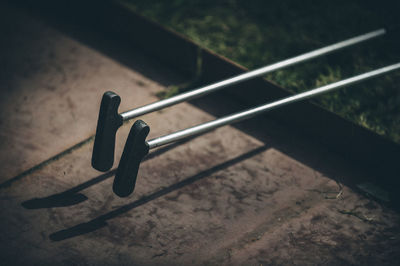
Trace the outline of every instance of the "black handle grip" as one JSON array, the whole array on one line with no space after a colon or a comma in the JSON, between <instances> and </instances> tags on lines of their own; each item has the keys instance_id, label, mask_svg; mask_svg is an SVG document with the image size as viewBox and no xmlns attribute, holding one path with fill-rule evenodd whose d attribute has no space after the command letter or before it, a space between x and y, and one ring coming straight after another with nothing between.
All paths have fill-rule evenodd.
<instances>
[{"instance_id":1,"label":"black handle grip","mask_svg":"<svg viewBox=\"0 0 400 266\"><path fill-rule=\"evenodd\" d=\"M138 172L140 164L143 158L147 155L149 151L149 147L146 141L146 138L150 130L149 126L145 122L141 120L137 120L133 125L128 136L117 171L114 181L113 186L113 190L115 194L121 197L126 197L130 195L134 190Z\"/></svg>"},{"instance_id":2,"label":"black handle grip","mask_svg":"<svg viewBox=\"0 0 400 266\"><path fill-rule=\"evenodd\" d=\"M109 91L103 95L100 107L99 115L94 144L92 156L92 167L98 170L103 172L108 171L112 167L114 160L115 140L116 132L123 122L122 117L118 113L118 108L121 101L120 97L113 92Z\"/></svg>"}]
</instances>

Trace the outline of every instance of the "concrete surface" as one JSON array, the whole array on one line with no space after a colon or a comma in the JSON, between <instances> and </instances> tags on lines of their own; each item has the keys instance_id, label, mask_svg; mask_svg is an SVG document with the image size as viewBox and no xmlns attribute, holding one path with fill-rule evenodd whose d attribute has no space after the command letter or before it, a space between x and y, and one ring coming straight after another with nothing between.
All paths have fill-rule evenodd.
<instances>
[{"instance_id":1,"label":"concrete surface","mask_svg":"<svg viewBox=\"0 0 400 266\"><path fill-rule=\"evenodd\" d=\"M125 66L105 56L81 43L62 34L55 29L3 2L0 7L0 31L2 35L0 61L0 128L0 142L2 146L0 158L3 167L0 168L0 183L9 179L76 144L94 134L97 121L98 111L102 93L111 89L122 97L120 109L122 111L156 100L153 94L162 88L160 82L168 85L180 79L169 71L155 73L157 80L146 79L145 74L131 71ZM156 63L149 66L148 60L138 53L135 58L135 64L145 69L159 68ZM142 87L146 87L145 94Z\"/></svg>"},{"instance_id":2,"label":"concrete surface","mask_svg":"<svg viewBox=\"0 0 400 266\"><path fill-rule=\"evenodd\" d=\"M293 135L284 128L270 121L255 120L244 125L249 131L227 126L182 144L159 148L151 153L141 166L135 193L127 198L122 199L112 194L111 186L115 169L103 175L90 167L92 140L83 145L16 180L9 185L0 188L1 211L0 230L0 261L5 265L186 265L190 264L223 265L398 265L400 261L400 226L398 213L353 190L341 181L362 178L364 172L309 141ZM135 56L140 67L127 67L19 10L2 4L2 28L12 46L2 43L1 65L7 67L0 80L2 100L1 125L1 181L7 180L72 146L90 136L94 132L98 105L103 89L112 88L123 97L122 109L156 100L154 93L165 88L168 83L181 82L182 78L139 53ZM184 103L141 118L151 127L150 138L213 119L206 109ZM117 136L117 163L131 123L123 126ZM214 98L212 107L223 110L236 103Z\"/></svg>"}]
</instances>

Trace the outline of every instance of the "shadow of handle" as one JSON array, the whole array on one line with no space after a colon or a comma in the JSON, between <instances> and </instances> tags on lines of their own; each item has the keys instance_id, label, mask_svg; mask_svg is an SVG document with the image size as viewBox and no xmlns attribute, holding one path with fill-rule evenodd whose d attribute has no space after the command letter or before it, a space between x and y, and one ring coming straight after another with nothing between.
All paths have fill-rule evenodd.
<instances>
[{"instance_id":1,"label":"shadow of handle","mask_svg":"<svg viewBox=\"0 0 400 266\"><path fill-rule=\"evenodd\" d=\"M61 193L53 195L48 197L40 198L34 198L30 200L25 201L21 203L22 206L27 209L37 209L46 208L63 207L72 206L83 202L87 200L88 198L84 195L80 193L71 193L67 192L65 193Z\"/></svg>"},{"instance_id":2,"label":"shadow of handle","mask_svg":"<svg viewBox=\"0 0 400 266\"><path fill-rule=\"evenodd\" d=\"M142 120L137 120L133 125L131 129L125 145L119 165L116 174L113 185L113 189L114 193L120 197L126 197L130 195L134 190L138 172L140 164L143 159L149 152L149 147L146 141L146 138L149 133L150 129L148 125Z\"/></svg>"}]
</instances>

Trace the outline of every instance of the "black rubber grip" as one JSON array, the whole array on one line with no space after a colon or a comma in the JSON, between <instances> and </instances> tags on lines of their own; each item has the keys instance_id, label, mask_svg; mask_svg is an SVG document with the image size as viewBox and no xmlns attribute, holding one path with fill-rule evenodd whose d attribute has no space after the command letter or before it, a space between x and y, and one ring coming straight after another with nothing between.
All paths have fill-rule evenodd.
<instances>
[{"instance_id":1,"label":"black rubber grip","mask_svg":"<svg viewBox=\"0 0 400 266\"><path fill-rule=\"evenodd\" d=\"M131 129L124 148L114 181L113 186L113 190L115 194L121 197L126 197L130 195L134 190L136 182L138 172L140 164L143 158L147 155L149 151L149 147L146 141L146 138L150 130L149 126L145 122L141 120L137 120L133 125Z\"/></svg>"},{"instance_id":2,"label":"black rubber grip","mask_svg":"<svg viewBox=\"0 0 400 266\"><path fill-rule=\"evenodd\" d=\"M121 101L120 97L113 92L109 91L103 94L101 103L100 108L96 132L92 156L92 164L93 168L104 172L109 170L112 168L114 160L115 140L116 132L123 122L122 117L118 113L118 108Z\"/></svg>"}]
</instances>

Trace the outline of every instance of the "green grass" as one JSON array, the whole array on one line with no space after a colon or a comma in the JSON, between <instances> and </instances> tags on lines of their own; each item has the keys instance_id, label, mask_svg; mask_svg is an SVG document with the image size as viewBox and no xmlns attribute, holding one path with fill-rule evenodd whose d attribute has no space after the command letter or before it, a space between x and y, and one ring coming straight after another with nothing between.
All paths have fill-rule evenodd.
<instances>
[{"instance_id":1,"label":"green grass","mask_svg":"<svg viewBox=\"0 0 400 266\"><path fill-rule=\"evenodd\" d=\"M317 1L305 0L301 1L269 0L227 0L223 1L199 0L185 1L181 0L167 1L145 0L124 0L125 3L138 12L161 24L187 36L195 42L251 69L272 63L360 34L377 29L385 25L392 25L399 22L397 18L400 7L400 1L372 1L368 0L350 1ZM400 61L400 34L395 34L386 36L286 69L269 74L266 78L293 92L304 91L354 75ZM344 117L387 137L400 144L400 70L385 76L317 98L314 102ZM182 86L176 86L169 92L159 96L167 97L178 92Z\"/></svg>"}]
</instances>

